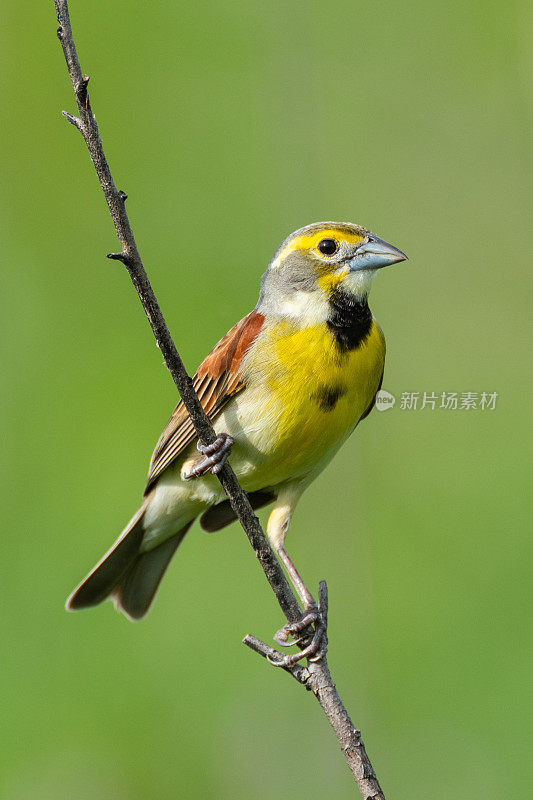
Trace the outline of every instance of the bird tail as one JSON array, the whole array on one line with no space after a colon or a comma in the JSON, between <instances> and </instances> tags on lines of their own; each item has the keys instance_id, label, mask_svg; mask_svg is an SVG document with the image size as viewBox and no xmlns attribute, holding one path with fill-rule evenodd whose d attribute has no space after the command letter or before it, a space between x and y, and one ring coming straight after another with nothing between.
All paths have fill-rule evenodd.
<instances>
[{"instance_id":1,"label":"bird tail","mask_svg":"<svg viewBox=\"0 0 533 800\"><path fill-rule=\"evenodd\" d=\"M133 620L140 619L148 612L164 574L174 554L185 535L192 524L193 520L172 536L156 547L149 551L138 554L115 587L111 595L117 609Z\"/></svg>"},{"instance_id":2,"label":"bird tail","mask_svg":"<svg viewBox=\"0 0 533 800\"><path fill-rule=\"evenodd\" d=\"M145 615L150 607L162 578L176 550L192 522L148 552L139 552L144 535L143 519L148 503L147 497L144 502L111 548L69 597L66 604L67 610L76 610L96 605L109 598L114 601L115 607L131 619L139 619Z\"/></svg>"}]
</instances>

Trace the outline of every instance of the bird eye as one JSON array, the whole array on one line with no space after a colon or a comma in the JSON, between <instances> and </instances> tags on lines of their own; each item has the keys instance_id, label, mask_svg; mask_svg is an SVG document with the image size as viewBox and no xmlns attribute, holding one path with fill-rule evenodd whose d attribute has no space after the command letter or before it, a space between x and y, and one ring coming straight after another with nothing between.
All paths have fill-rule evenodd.
<instances>
[{"instance_id":1,"label":"bird eye","mask_svg":"<svg viewBox=\"0 0 533 800\"><path fill-rule=\"evenodd\" d=\"M339 250L339 245L337 241L333 239L329 238L325 238L318 243L318 249L322 255L331 256L335 254Z\"/></svg>"}]
</instances>

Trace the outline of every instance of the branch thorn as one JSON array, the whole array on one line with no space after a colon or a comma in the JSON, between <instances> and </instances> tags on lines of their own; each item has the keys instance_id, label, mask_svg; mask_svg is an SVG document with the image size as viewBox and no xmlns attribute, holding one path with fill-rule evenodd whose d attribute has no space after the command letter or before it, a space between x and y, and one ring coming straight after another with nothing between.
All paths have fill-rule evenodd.
<instances>
[{"instance_id":1,"label":"branch thorn","mask_svg":"<svg viewBox=\"0 0 533 800\"><path fill-rule=\"evenodd\" d=\"M81 130L81 126L82 124L80 118L74 116L67 112L68 111L63 110L62 112L63 116L67 119L67 121L77 128L79 130Z\"/></svg>"},{"instance_id":2,"label":"branch thorn","mask_svg":"<svg viewBox=\"0 0 533 800\"><path fill-rule=\"evenodd\" d=\"M62 26L59 26L57 29L56 33L59 40L61 41L63 37L63 30Z\"/></svg>"},{"instance_id":3,"label":"branch thorn","mask_svg":"<svg viewBox=\"0 0 533 800\"><path fill-rule=\"evenodd\" d=\"M107 258L113 260L117 260L121 261L125 264L127 264L129 260L129 259L128 255L122 252L118 252L120 253L109 253L107 254Z\"/></svg>"},{"instance_id":4,"label":"branch thorn","mask_svg":"<svg viewBox=\"0 0 533 800\"><path fill-rule=\"evenodd\" d=\"M118 198L124 202L127 200L128 196L123 190L118 191Z\"/></svg>"}]
</instances>

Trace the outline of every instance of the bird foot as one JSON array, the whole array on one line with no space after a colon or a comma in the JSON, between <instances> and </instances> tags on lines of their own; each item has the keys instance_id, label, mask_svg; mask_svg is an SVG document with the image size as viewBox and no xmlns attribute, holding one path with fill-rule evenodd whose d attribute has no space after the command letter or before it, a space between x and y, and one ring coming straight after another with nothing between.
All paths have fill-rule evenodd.
<instances>
[{"instance_id":1,"label":"bird foot","mask_svg":"<svg viewBox=\"0 0 533 800\"><path fill-rule=\"evenodd\" d=\"M274 666L293 666L304 657L313 662L318 661L327 653L327 640L325 636L327 628L327 619L323 609L314 604L306 607L302 616L298 621L284 625L273 637L277 644L286 647L293 645L306 644L299 653L281 656L283 658L267 658ZM314 631L312 637L305 635L300 637L296 636L310 625L314 625ZM293 641L288 640L292 637Z\"/></svg>"},{"instance_id":2,"label":"bird foot","mask_svg":"<svg viewBox=\"0 0 533 800\"><path fill-rule=\"evenodd\" d=\"M198 441L197 448L203 456L191 469L189 472L183 475L184 480L188 480L202 476L208 473L218 474L224 465L231 451L234 441L232 437L225 433L220 433L212 443L208 445L203 445Z\"/></svg>"}]
</instances>

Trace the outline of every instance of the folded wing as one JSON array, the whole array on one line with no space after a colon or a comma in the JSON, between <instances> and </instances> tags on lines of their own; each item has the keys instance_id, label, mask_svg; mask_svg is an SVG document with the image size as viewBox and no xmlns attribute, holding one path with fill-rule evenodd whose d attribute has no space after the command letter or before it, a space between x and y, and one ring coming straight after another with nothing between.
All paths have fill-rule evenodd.
<instances>
[{"instance_id":1,"label":"folded wing","mask_svg":"<svg viewBox=\"0 0 533 800\"><path fill-rule=\"evenodd\" d=\"M199 367L193 379L193 384L203 408L211 420L215 418L231 397L244 388L245 384L241 369L242 358L261 330L265 317L254 310L233 327L217 344ZM183 451L197 436L182 400L176 407L156 446L150 463L148 479L145 494L149 491L155 481L161 474Z\"/></svg>"}]
</instances>

